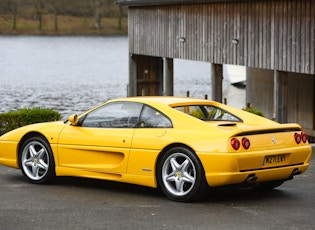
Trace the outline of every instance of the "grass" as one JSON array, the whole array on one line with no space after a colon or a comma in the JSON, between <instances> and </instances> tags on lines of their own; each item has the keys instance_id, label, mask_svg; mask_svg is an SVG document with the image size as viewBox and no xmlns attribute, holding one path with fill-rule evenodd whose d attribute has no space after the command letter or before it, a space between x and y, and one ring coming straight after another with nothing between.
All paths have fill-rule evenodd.
<instances>
[{"instance_id":1,"label":"grass","mask_svg":"<svg viewBox=\"0 0 315 230\"><path fill-rule=\"evenodd\" d=\"M128 29L127 26L128 22L126 17L122 19L122 28L120 31L118 28L118 18L103 18L101 22L101 29L94 29L94 18L88 18L68 16L58 16L58 31L55 30L54 17L53 15L45 15L44 17L42 30L39 30L39 23L37 20L25 19L17 19L17 27L14 31L12 21L5 20L0 17L0 34L4 34L8 35L13 34L43 35L116 35L127 34Z\"/></svg>"}]
</instances>

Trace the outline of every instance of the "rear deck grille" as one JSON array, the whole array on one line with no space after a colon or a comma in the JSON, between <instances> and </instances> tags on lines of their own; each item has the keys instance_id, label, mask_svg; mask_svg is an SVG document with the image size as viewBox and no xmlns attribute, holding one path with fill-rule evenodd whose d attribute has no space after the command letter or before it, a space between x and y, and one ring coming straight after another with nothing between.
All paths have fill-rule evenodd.
<instances>
[{"instance_id":1,"label":"rear deck grille","mask_svg":"<svg viewBox=\"0 0 315 230\"><path fill-rule=\"evenodd\" d=\"M301 131L300 129L296 128L290 128L286 129L277 129L263 130L253 131L243 132L236 135L237 136L248 136L252 135L267 134L275 133L288 132L294 132Z\"/></svg>"}]
</instances>

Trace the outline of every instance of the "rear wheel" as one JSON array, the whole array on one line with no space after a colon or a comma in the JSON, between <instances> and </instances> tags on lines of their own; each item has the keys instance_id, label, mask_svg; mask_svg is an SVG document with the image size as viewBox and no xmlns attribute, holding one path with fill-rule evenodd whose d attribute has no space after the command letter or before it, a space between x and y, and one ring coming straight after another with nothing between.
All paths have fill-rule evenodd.
<instances>
[{"instance_id":1,"label":"rear wheel","mask_svg":"<svg viewBox=\"0 0 315 230\"><path fill-rule=\"evenodd\" d=\"M208 190L208 186L205 178L205 174L202 166L195 154L190 150L186 148L180 147L176 147L167 151L162 157L158 164L157 169L157 180L160 187L166 196L172 200L177 201L186 202L199 200L203 198Z\"/></svg>"},{"instance_id":2,"label":"rear wheel","mask_svg":"<svg viewBox=\"0 0 315 230\"><path fill-rule=\"evenodd\" d=\"M22 144L20 152L20 165L23 175L27 177L32 183L42 184L43 183L47 183L52 180L55 175L55 165L52 152L50 146L44 138L38 137L32 137L27 140Z\"/></svg>"}]
</instances>

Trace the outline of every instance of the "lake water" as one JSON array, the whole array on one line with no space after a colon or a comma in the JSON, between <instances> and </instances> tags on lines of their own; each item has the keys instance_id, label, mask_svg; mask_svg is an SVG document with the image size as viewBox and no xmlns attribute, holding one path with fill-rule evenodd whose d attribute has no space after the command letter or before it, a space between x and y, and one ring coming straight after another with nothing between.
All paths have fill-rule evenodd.
<instances>
[{"instance_id":1,"label":"lake water","mask_svg":"<svg viewBox=\"0 0 315 230\"><path fill-rule=\"evenodd\" d=\"M65 117L73 113L80 113L109 99L127 96L128 74L128 37L66 36L59 37L51 36L0 36L0 113L25 108L39 107L56 109ZM208 63L179 60L174 60L174 96L185 96L187 91L190 91L190 97L203 97L207 94L211 100L210 64ZM240 108L245 106L245 89L236 88L230 84L228 74L233 73L233 66L224 66L223 98L227 98L228 105Z\"/></svg>"}]
</instances>

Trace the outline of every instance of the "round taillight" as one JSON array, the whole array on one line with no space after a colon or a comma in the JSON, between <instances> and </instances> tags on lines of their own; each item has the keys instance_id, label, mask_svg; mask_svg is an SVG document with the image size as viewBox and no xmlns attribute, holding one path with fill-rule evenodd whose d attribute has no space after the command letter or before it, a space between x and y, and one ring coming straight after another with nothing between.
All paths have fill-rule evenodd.
<instances>
[{"instance_id":1,"label":"round taillight","mask_svg":"<svg viewBox=\"0 0 315 230\"><path fill-rule=\"evenodd\" d=\"M306 143L308 139L308 135L304 132L302 132L301 135L302 140L305 144Z\"/></svg>"},{"instance_id":2,"label":"round taillight","mask_svg":"<svg viewBox=\"0 0 315 230\"><path fill-rule=\"evenodd\" d=\"M231 142L231 146L232 146L234 150L238 150L240 147L240 141L236 138L232 138L230 144Z\"/></svg>"},{"instance_id":3,"label":"round taillight","mask_svg":"<svg viewBox=\"0 0 315 230\"><path fill-rule=\"evenodd\" d=\"M297 144L300 144L302 138L301 135L302 134L296 133L294 135L295 140Z\"/></svg>"},{"instance_id":4,"label":"round taillight","mask_svg":"<svg viewBox=\"0 0 315 230\"><path fill-rule=\"evenodd\" d=\"M250 142L248 138L242 138L242 145L245 150L249 149L250 145Z\"/></svg>"}]
</instances>

